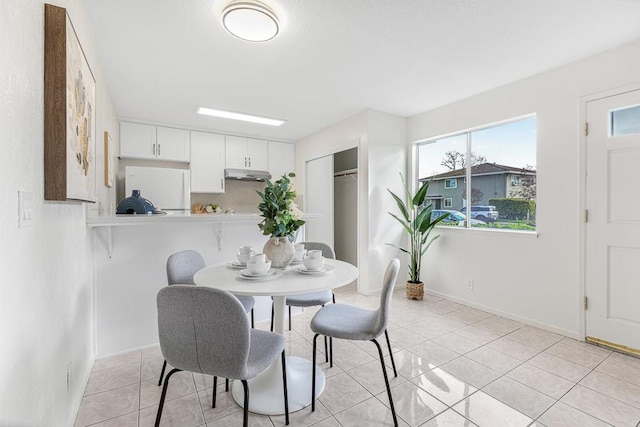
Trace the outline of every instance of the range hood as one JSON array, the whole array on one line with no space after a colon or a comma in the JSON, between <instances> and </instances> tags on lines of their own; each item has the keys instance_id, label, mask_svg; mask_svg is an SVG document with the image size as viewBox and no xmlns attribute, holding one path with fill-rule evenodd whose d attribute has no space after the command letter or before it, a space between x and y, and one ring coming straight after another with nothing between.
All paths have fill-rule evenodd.
<instances>
[{"instance_id":1,"label":"range hood","mask_svg":"<svg viewBox=\"0 0 640 427\"><path fill-rule=\"evenodd\" d=\"M256 170L236 169L225 169L225 179L241 180L250 181L263 181L266 179L271 179L271 174L267 171Z\"/></svg>"}]
</instances>

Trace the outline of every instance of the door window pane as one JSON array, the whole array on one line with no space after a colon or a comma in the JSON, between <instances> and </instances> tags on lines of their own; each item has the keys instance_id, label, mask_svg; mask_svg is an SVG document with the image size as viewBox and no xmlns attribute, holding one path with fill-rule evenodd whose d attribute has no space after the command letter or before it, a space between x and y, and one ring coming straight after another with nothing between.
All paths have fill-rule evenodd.
<instances>
[{"instance_id":1,"label":"door window pane","mask_svg":"<svg viewBox=\"0 0 640 427\"><path fill-rule=\"evenodd\" d=\"M611 132L612 136L620 136L638 133L640 133L640 106L636 106L632 107L616 110L611 112Z\"/></svg>"}]
</instances>

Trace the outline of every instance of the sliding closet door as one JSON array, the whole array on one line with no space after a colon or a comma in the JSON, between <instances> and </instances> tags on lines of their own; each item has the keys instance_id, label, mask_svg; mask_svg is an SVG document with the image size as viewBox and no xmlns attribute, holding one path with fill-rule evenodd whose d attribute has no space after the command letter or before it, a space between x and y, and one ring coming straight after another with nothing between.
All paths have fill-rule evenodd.
<instances>
[{"instance_id":1,"label":"sliding closet door","mask_svg":"<svg viewBox=\"0 0 640 427\"><path fill-rule=\"evenodd\" d=\"M334 226L333 222L334 208L334 187L333 154L323 157L308 161L306 165L306 188L304 196L305 204L305 213L314 214L321 214L320 218L309 220L305 226L306 230L305 237L306 241L317 241L327 243L333 246Z\"/></svg>"}]
</instances>

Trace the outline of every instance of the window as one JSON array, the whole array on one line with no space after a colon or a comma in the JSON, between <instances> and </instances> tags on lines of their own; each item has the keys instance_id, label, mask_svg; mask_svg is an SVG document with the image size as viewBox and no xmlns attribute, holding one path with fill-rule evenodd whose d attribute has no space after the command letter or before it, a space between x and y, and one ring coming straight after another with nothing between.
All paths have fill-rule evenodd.
<instances>
[{"instance_id":1,"label":"window","mask_svg":"<svg viewBox=\"0 0 640 427\"><path fill-rule=\"evenodd\" d=\"M419 181L431 181L426 199L437 209L456 211L471 220L465 222L464 226L503 230L536 231L536 155L537 121L535 115L492 126L487 126L441 138L436 138L419 143L417 148ZM457 185L459 178L462 185Z\"/></svg>"}]
</instances>

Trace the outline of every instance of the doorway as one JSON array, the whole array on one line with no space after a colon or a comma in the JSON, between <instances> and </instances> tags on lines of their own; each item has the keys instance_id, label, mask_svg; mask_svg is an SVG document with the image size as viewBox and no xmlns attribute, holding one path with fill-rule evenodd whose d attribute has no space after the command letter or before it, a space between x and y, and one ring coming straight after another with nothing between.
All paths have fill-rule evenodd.
<instances>
[{"instance_id":1,"label":"doorway","mask_svg":"<svg viewBox=\"0 0 640 427\"><path fill-rule=\"evenodd\" d=\"M320 214L319 218L308 222L305 226L305 241L319 241L331 244L335 251L337 259L359 266L358 256L359 236L358 231L359 227L358 206L359 193L358 164L359 149L356 143L350 147L341 146L341 151L335 151L330 154L308 160L305 167L306 172L305 211L311 214Z\"/></svg>"},{"instance_id":2,"label":"doorway","mask_svg":"<svg viewBox=\"0 0 640 427\"><path fill-rule=\"evenodd\" d=\"M640 162L640 89L587 102L586 113L588 132L586 139L586 205L588 216L585 231L585 269L586 319L586 340L640 355L640 311L637 306L640 299L640 282L637 277L637 267L640 263L640 197L638 197L637 166Z\"/></svg>"}]
</instances>

